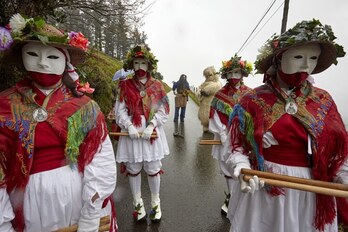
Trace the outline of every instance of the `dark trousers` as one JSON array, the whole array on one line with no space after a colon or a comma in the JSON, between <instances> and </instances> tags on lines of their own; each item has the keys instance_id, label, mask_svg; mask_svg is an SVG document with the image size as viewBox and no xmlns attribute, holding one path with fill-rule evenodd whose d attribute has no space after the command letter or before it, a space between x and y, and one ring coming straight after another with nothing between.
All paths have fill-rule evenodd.
<instances>
[{"instance_id":1,"label":"dark trousers","mask_svg":"<svg viewBox=\"0 0 348 232\"><path fill-rule=\"evenodd\" d=\"M186 107L179 107L175 107L175 110L174 121L177 122L179 117L179 112L180 108L181 108L180 117L180 121L182 121L183 122L185 117Z\"/></svg>"}]
</instances>

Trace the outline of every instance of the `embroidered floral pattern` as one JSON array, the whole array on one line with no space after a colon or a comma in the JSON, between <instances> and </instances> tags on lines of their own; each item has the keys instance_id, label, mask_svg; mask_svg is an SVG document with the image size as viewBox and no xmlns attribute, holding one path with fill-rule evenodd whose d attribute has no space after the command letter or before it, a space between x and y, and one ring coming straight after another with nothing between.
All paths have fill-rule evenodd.
<instances>
[{"instance_id":1,"label":"embroidered floral pattern","mask_svg":"<svg viewBox=\"0 0 348 232\"><path fill-rule=\"evenodd\" d=\"M138 215L141 215L141 212L140 211L143 206L141 204L137 204L134 209L135 209L133 213L133 218L137 220L138 219Z\"/></svg>"},{"instance_id":2,"label":"embroidered floral pattern","mask_svg":"<svg viewBox=\"0 0 348 232\"><path fill-rule=\"evenodd\" d=\"M158 209L158 205L157 205L153 207L152 208L149 213L149 218L152 220L156 219L157 209Z\"/></svg>"}]
</instances>

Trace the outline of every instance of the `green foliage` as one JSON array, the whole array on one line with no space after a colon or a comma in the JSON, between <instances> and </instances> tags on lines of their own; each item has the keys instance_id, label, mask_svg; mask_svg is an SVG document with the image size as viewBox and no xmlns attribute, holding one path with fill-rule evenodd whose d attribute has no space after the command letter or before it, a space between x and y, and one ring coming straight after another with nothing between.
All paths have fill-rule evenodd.
<instances>
[{"instance_id":1,"label":"green foliage","mask_svg":"<svg viewBox=\"0 0 348 232\"><path fill-rule=\"evenodd\" d=\"M96 89L91 96L99 105L102 111L106 116L111 111L115 102L115 95L116 83L112 81L113 76L116 71L122 68L122 63L119 61L96 50L89 51L89 53L85 62L77 67L80 73L80 82L84 83L88 81L91 87Z\"/></svg>"}]
</instances>

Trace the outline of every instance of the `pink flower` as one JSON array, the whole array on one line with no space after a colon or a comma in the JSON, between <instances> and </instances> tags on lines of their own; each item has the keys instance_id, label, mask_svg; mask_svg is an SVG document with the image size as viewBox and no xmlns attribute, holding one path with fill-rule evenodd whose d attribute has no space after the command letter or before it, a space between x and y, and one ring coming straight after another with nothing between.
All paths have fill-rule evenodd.
<instances>
[{"instance_id":1,"label":"pink flower","mask_svg":"<svg viewBox=\"0 0 348 232\"><path fill-rule=\"evenodd\" d=\"M94 92L95 90L94 88L90 88L90 85L87 81L86 83L82 85L83 84L79 84L79 87L78 85L77 89L79 92L88 93L90 94Z\"/></svg>"},{"instance_id":2,"label":"pink flower","mask_svg":"<svg viewBox=\"0 0 348 232\"><path fill-rule=\"evenodd\" d=\"M245 62L241 60L240 59L239 64L241 67L242 68L246 67L245 66Z\"/></svg>"},{"instance_id":3,"label":"pink flower","mask_svg":"<svg viewBox=\"0 0 348 232\"><path fill-rule=\"evenodd\" d=\"M279 44L279 40L274 40L273 43L274 48L277 48Z\"/></svg>"}]
</instances>

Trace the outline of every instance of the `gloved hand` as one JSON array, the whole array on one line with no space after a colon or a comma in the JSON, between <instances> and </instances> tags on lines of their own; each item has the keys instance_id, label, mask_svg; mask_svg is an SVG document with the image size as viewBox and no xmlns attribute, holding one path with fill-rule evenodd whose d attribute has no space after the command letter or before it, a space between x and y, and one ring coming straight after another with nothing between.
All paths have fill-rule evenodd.
<instances>
[{"instance_id":1,"label":"gloved hand","mask_svg":"<svg viewBox=\"0 0 348 232\"><path fill-rule=\"evenodd\" d=\"M136 139L140 138L139 132L137 130L134 126L133 124L132 124L128 126L128 130L129 136L131 139Z\"/></svg>"},{"instance_id":2,"label":"gloved hand","mask_svg":"<svg viewBox=\"0 0 348 232\"><path fill-rule=\"evenodd\" d=\"M239 178L241 185L241 191L245 193L249 193L253 194L254 192L259 190L264 187L264 181L260 180L259 180L258 176L254 175L248 182L243 179L244 175L240 175Z\"/></svg>"},{"instance_id":3,"label":"gloved hand","mask_svg":"<svg viewBox=\"0 0 348 232\"><path fill-rule=\"evenodd\" d=\"M219 136L220 134L220 140L223 145L224 145L227 139L227 136L225 131L221 131L223 132L220 132Z\"/></svg>"},{"instance_id":4,"label":"gloved hand","mask_svg":"<svg viewBox=\"0 0 348 232\"><path fill-rule=\"evenodd\" d=\"M253 176L248 182L243 179L244 174L241 174L241 170L242 168L247 169L251 169L249 161L239 161L234 167L233 178L238 178L240 182L241 185L240 186L242 192L247 193L253 193L258 190L264 187L264 181L260 181L258 177L257 176Z\"/></svg>"},{"instance_id":5,"label":"gloved hand","mask_svg":"<svg viewBox=\"0 0 348 232\"><path fill-rule=\"evenodd\" d=\"M235 179L238 179L241 174L241 170L242 168L247 169L251 169L249 161L240 160L239 162L234 165L234 169L232 177Z\"/></svg>"},{"instance_id":6,"label":"gloved hand","mask_svg":"<svg viewBox=\"0 0 348 232\"><path fill-rule=\"evenodd\" d=\"M151 123L150 123L143 132L142 134L142 138L146 140L149 140L150 139L154 129L154 125Z\"/></svg>"}]
</instances>

